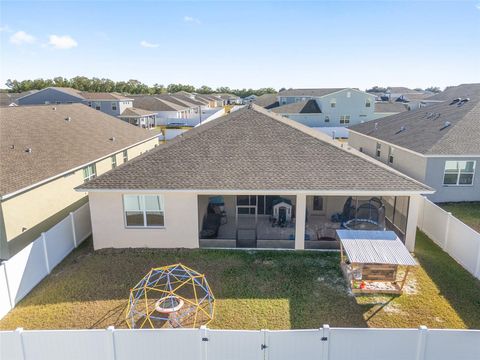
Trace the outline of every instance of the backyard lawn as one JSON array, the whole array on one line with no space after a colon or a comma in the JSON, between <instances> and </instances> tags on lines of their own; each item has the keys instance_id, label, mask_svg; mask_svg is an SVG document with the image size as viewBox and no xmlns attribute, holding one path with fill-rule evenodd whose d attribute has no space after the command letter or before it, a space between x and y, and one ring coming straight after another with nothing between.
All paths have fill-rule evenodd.
<instances>
[{"instance_id":1,"label":"backyard lawn","mask_svg":"<svg viewBox=\"0 0 480 360\"><path fill-rule=\"evenodd\" d=\"M414 270L406 286L406 293L400 296L369 296L353 297L348 291L339 268L339 256L337 252L243 251L205 250L105 250L93 252L90 240L76 250L0 322L0 329L14 329L18 327L30 329L87 328L126 327L123 317L130 288L137 283L150 268L180 262L205 273L216 298L216 317L209 327L220 328L260 329L317 328L322 325L358 327L417 327L422 324L434 328L480 328L480 281L476 280L420 232L417 236L416 256L421 266Z\"/></svg>"},{"instance_id":2,"label":"backyard lawn","mask_svg":"<svg viewBox=\"0 0 480 360\"><path fill-rule=\"evenodd\" d=\"M449 212L460 220L474 229L480 233L480 202L471 202L469 203L449 203L439 204L443 209Z\"/></svg>"}]
</instances>

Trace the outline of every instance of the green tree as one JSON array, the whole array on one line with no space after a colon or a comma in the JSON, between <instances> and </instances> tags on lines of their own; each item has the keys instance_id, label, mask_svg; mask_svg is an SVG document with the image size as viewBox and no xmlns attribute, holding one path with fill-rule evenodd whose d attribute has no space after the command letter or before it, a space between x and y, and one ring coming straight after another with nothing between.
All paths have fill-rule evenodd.
<instances>
[{"instance_id":1,"label":"green tree","mask_svg":"<svg viewBox=\"0 0 480 360\"><path fill-rule=\"evenodd\" d=\"M431 86L427 88L426 87L425 91L434 92L432 93L437 93L441 92L440 88L439 87Z\"/></svg>"}]
</instances>

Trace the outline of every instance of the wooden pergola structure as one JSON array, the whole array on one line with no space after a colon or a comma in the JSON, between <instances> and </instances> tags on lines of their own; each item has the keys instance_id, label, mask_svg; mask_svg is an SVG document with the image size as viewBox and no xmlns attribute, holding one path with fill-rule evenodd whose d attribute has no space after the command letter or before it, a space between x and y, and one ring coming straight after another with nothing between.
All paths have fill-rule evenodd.
<instances>
[{"instance_id":1,"label":"wooden pergola structure","mask_svg":"<svg viewBox=\"0 0 480 360\"><path fill-rule=\"evenodd\" d=\"M378 293L401 294L407 278L410 268L418 265L403 243L393 231L344 230L337 230L337 236L340 242L341 260L341 267L345 277L353 293Z\"/></svg>"}]
</instances>

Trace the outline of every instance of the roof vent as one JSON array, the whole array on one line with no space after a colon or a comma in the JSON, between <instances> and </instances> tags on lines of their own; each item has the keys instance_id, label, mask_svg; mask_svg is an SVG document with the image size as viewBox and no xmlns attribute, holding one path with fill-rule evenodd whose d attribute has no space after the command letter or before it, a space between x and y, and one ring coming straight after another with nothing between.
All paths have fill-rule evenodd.
<instances>
[{"instance_id":1,"label":"roof vent","mask_svg":"<svg viewBox=\"0 0 480 360\"><path fill-rule=\"evenodd\" d=\"M115 142L115 136L114 138L113 136L108 139L113 142L114 140Z\"/></svg>"},{"instance_id":2,"label":"roof vent","mask_svg":"<svg viewBox=\"0 0 480 360\"><path fill-rule=\"evenodd\" d=\"M457 103L461 101L461 98L455 98L457 99L453 99L451 103L448 105L452 105Z\"/></svg>"},{"instance_id":3,"label":"roof vent","mask_svg":"<svg viewBox=\"0 0 480 360\"><path fill-rule=\"evenodd\" d=\"M462 105L470 100L469 98L465 98L461 100L460 100L458 104L458 106Z\"/></svg>"},{"instance_id":4,"label":"roof vent","mask_svg":"<svg viewBox=\"0 0 480 360\"><path fill-rule=\"evenodd\" d=\"M52 107L52 111L53 109L55 112L56 108L57 107Z\"/></svg>"},{"instance_id":5,"label":"roof vent","mask_svg":"<svg viewBox=\"0 0 480 360\"><path fill-rule=\"evenodd\" d=\"M378 131L378 122L375 122L374 127L375 132L377 129Z\"/></svg>"},{"instance_id":6,"label":"roof vent","mask_svg":"<svg viewBox=\"0 0 480 360\"><path fill-rule=\"evenodd\" d=\"M67 117L66 116L65 121L70 122L71 121L71 117Z\"/></svg>"},{"instance_id":7,"label":"roof vent","mask_svg":"<svg viewBox=\"0 0 480 360\"><path fill-rule=\"evenodd\" d=\"M441 128L440 129L440 130L444 130L444 129L449 127L450 125L451 127L451 123L448 121L447 121L443 124L445 125Z\"/></svg>"},{"instance_id":8,"label":"roof vent","mask_svg":"<svg viewBox=\"0 0 480 360\"><path fill-rule=\"evenodd\" d=\"M405 131L406 129L406 127L405 126L401 126L399 130L400 131L398 131L394 134L398 134Z\"/></svg>"},{"instance_id":9,"label":"roof vent","mask_svg":"<svg viewBox=\"0 0 480 360\"><path fill-rule=\"evenodd\" d=\"M13 149L11 150L15 149L15 145L13 143L10 147L10 149Z\"/></svg>"},{"instance_id":10,"label":"roof vent","mask_svg":"<svg viewBox=\"0 0 480 360\"><path fill-rule=\"evenodd\" d=\"M26 148L25 151L27 153L32 153L32 149L30 148Z\"/></svg>"}]
</instances>

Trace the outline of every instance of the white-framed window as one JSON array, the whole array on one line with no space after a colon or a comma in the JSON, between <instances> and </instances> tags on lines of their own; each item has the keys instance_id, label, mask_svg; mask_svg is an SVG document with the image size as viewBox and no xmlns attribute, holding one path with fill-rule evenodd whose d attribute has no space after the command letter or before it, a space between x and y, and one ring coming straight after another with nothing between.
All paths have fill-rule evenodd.
<instances>
[{"instance_id":1,"label":"white-framed window","mask_svg":"<svg viewBox=\"0 0 480 360\"><path fill-rule=\"evenodd\" d=\"M90 181L96 177L96 165L94 164L90 164L83 168L83 174L84 182Z\"/></svg>"},{"instance_id":2,"label":"white-framed window","mask_svg":"<svg viewBox=\"0 0 480 360\"><path fill-rule=\"evenodd\" d=\"M332 99L330 102L330 106L331 108L335 108L336 106L336 99Z\"/></svg>"},{"instance_id":3,"label":"white-framed window","mask_svg":"<svg viewBox=\"0 0 480 360\"><path fill-rule=\"evenodd\" d=\"M328 117L326 114L325 119L324 121L327 123L330 122L329 116Z\"/></svg>"},{"instance_id":4,"label":"white-framed window","mask_svg":"<svg viewBox=\"0 0 480 360\"><path fill-rule=\"evenodd\" d=\"M394 149L391 145L389 148L388 162L391 164L393 164L394 160Z\"/></svg>"},{"instance_id":5,"label":"white-framed window","mask_svg":"<svg viewBox=\"0 0 480 360\"><path fill-rule=\"evenodd\" d=\"M57 104L61 104L61 102L59 101L54 102Z\"/></svg>"},{"instance_id":6,"label":"white-framed window","mask_svg":"<svg viewBox=\"0 0 480 360\"><path fill-rule=\"evenodd\" d=\"M115 102L111 102L111 107L112 111L116 111L117 109L117 103Z\"/></svg>"},{"instance_id":7,"label":"white-framed window","mask_svg":"<svg viewBox=\"0 0 480 360\"><path fill-rule=\"evenodd\" d=\"M128 152L129 151L125 150L123 152L123 161L124 163L128 161Z\"/></svg>"},{"instance_id":8,"label":"white-framed window","mask_svg":"<svg viewBox=\"0 0 480 360\"><path fill-rule=\"evenodd\" d=\"M370 99L366 99L365 106L366 107L371 107L371 103Z\"/></svg>"},{"instance_id":9,"label":"white-framed window","mask_svg":"<svg viewBox=\"0 0 480 360\"><path fill-rule=\"evenodd\" d=\"M381 145L382 144L378 143L376 145L376 157L378 157L378 159L381 155Z\"/></svg>"},{"instance_id":10,"label":"white-framed window","mask_svg":"<svg viewBox=\"0 0 480 360\"><path fill-rule=\"evenodd\" d=\"M448 186L469 186L473 184L476 162L477 161L453 161L447 160L445 163L443 185Z\"/></svg>"},{"instance_id":11,"label":"white-framed window","mask_svg":"<svg viewBox=\"0 0 480 360\"><path fill-rule=\"evenodd\" d=\"M116 155L112 155L111 158L111 165L112 169L116 168L117 166L117 164Z\"/></svg>"},{"instance_id":12,"label":"white-framed window","mask_svg":"<svg viewBox=\"0 0 480 360\"><path fill-rule=\"evenodd\" d=\"M46 105L50 104L50 101L45 101L44 104L48 104Z\"/></svg>"},{"instance_id":13,"label":"white-framed window","mask_svg":"<svg viewBox=\"0 0 480 360\"><path fill-rule=\"evenodd\" d=\"M350 115L341 115L340 118L340 124L348 124L350 121Z\"/></svg>"},{"instance_id":14,"label":"white-framed window","mask_svg":"<svg viewBox=\"0 0 480 360\"><path fill-rule=\"evenodd\" d=\"M164 227L164 203L163 196L159 195L124 195L123 199L125 219L125 227Z\"/></svg>"}]
</instances>

